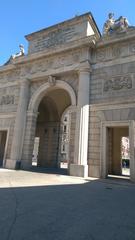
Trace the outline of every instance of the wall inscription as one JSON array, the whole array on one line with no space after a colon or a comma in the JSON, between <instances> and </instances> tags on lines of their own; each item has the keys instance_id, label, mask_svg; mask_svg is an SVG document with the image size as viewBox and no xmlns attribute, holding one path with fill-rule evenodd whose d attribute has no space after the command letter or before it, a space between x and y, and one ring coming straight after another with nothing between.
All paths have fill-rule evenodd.
<instances>
[{"instance_id":1,"label":"wall inscription","mask_svg":"<svg viewBox=\"0 0 135 240\"><path fill-rule=\"evenodd\" d=\"M68 41L73 39L75 37L79 35L79 32L76 32L74 27L72 26L73 27L68 27L64 29L59 29L59 28L56 30L52 32L49 32L48 35L42 36L39 38L38 39L35 46L37 48L38 46L42 47L47 48L53 47L57 45L63 44Z\"/></svg>"},{"instance_id":2,"label":"wall inscription","mask_svg":"<svg viewBox=\"0 0 135 240\"><path fill-rule=\"evenodd\" d=\"M14 96L12 95L5 95L7 96L2 96L0 99L0 105L7 105L14 104Z\"/></svg>"},{"instance_id":3,"label":"wall inscription","mask_svg":"<svg viewBox=\"0 0 135 240\"><path fill-rule=\"evenodd\" d=\"M130 76L118 76L116 77L115 77L110 80L106 80L104 83L103 91L105 92L115 90L127 89L131 89L132 87L132 77Z\"/></svg>"}]
</instances>

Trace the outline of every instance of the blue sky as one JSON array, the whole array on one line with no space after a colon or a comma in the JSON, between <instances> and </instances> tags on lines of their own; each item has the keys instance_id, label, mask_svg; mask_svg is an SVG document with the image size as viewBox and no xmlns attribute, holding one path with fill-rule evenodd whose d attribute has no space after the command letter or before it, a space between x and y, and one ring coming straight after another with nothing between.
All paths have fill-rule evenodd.
<instances>
[{"instance_id":1,"label":"blue sky","mask_svg":"<svg viewBox=\"0 0 135 240\"><path fill-rule=\"evenodd\" d=\"M37 0L25 0L21 1L17 0L1 0L0 5L0 53L0 66L8 59L11 54L18 52L19 49L18 46L21 42L24 46L27 54L27 42L24 37L26 35L30 33L52 25L57 23L71 18L78 14L80 15L86 12L92 12L94 18L101 32L102 30L102 26L106 19L109 12L114 12L116 18L122 15L128 18L130 24L135 25L135 0Z\"/></svg>"}]
</instances>

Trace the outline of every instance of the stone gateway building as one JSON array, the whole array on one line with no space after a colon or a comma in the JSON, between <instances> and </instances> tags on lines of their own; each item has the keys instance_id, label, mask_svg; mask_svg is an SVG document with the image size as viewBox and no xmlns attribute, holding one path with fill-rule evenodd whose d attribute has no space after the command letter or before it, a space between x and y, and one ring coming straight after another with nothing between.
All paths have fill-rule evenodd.
<instances>
[{"instance_id":1,"label":"stone gateway building","mask_svg":"<svg viewBox=\"0 0 135 240\"><path fill-rule=\"evenodd\" d=\"M122 175L123 163L121 157L121 146L123 137L129 138L130 164L129 162L130 174L130 179L135 182L135 28L128 25L127 18L121 17L114 21L113 14L109 14L109 17L104 26L103 36L99 31L97 26L91 13L87 13L82 15L31 34L25 36L29 44L27 56L24 53L23 45L20 45L20 53L12 56L6 64L0 67L0 165L5 168L15 169L19 167L23 169L28 169L32 166L33 152L37 150L37 166L53 168L59 168L62 160L65 159L68 163L68 170L70 175L86 177L86 176L102 178L106 178L109 174L113 175Z\"/></svg>"}]
</instances>

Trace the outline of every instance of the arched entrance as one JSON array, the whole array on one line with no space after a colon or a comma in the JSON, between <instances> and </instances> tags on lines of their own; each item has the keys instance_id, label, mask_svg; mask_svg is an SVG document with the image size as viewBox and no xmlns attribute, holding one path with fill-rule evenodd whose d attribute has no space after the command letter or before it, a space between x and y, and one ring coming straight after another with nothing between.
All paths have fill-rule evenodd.
<instances>
[{"instance_id":1,"label":"arched entrance","mask_svg":"<svg viewBox=\"0 0 135 240\"><path fill-rule=\"evenodd\" d=\"M71 100L69 95L65 90L61 89L55 89L45 94L40 103L38 109L38 114L36 126L35 141L36 139L35 144L37 144L37 140L38 140L38 144L36 156L33 155L35 161L35 157L37 158L37 166L46 167L59 167L60 165L60 151L59 153L60 147L61 123L61 117L66 108L71 105Z\"/></svg>"},{"instance_id":2,"label":"arched entrance","mask_svg":"<svg viewBox=\"0 0 135 240\"><path fill-rule=\"evenodd\" d=\"M31 165L32 159L30 162L30 156L34 158L33 154L37 154L36 159L37 157L37 166L57 168L60 167L61 155L61 142L60 144L61 136L61 120L64 113L66 109L75 109L76 103L76 97L74 91L70 85L63 81L57 80L55 86L51 86L48 82L42 85L32 96L29 105L27 119L27 124L25 137L27 145L24 140L23 156L22 167L26 167Z\"/></svg>"}]
</instances>

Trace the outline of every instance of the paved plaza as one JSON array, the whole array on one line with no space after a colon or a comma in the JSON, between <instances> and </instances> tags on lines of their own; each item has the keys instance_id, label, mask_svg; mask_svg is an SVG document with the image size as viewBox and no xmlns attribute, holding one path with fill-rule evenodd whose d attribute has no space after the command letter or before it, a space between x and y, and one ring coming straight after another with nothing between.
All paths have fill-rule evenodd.
<instances>
[{"instance_id":1,"label":"paved plaza","mask_svg":"<svg viewBox=\"0 0 135 240\"><path fill-rule=\"evenodd\" d=\"M68 176L55 172L52 174L48 171L35 172L19 171L0 169L0 239L3 240L120 240L134 240L135 238L135 186L134 184L124 180L113 180L109 179L105 180L91 179L86 179Z\"/></svg>"}]
</instances>

